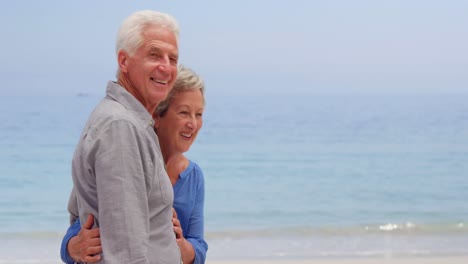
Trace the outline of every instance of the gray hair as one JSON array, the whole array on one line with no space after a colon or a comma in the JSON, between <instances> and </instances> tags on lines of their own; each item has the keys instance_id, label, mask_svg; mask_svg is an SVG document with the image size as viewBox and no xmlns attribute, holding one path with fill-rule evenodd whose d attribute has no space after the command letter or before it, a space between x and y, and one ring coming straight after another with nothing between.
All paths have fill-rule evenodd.
<instances>
[{"instance_id":1,"label":"gray hair","mask_svg":"<svg viewBox=\"0 0 468 264\"><path fill-rule=\"evenodd\" d=\"M156 11L150 10L141 10L143 11L138 11L132 14L124 20L118 32L116 43L116 54L118 55L119 51L122 50L126 51L131 57L134 54L141 44L143 40L142 37L142 33L145 28L152 25L166 27L171 30L174 34L176 38L177 44L179 41L179 27L177 22L174 17L168 14Z\"/></svg>"},{"instance_id":2,"label":"gray hair","mask_svg":"<svg viewBox=\"0 0 468 264\"><path fill-rule=\"evenodd\" d=\"M182 65L178 65L178 71L177 78L173 87L166 97L166 99L159 104L155 111L155 116L164 116L174 95L181 92L191 91L196 90L200 90L203 100L203 105L205 105L205 99L204 92L205 88L203 79L190 69Z\"/></svg>"}]
</instances>

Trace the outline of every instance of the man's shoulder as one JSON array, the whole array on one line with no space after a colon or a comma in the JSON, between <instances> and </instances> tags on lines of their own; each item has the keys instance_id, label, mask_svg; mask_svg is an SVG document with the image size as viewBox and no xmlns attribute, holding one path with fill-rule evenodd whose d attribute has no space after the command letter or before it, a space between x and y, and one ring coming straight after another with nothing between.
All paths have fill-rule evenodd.
<instances>
[{"instance_id":1,"label":"man's shoulder","mask_svg":"<svg viewBox=\"0 0 468 264\"><path fill-rule=\"evenodd\" d=\"M125 106L118 102L105 97L96 107L90 116L89 121L95 124L98 123L106 123L116 121L129 121L132 123L136 121L137 119L136 115L133 112L128 110Z\"/></svg>"},{"instance_id":2,"label":"man's shoulder","mask_svg":"<svg viewBox=\"0 0 468 264\"><path fill-rule=\"evenodd\" d=\"M129 114L129 112L125 107L125 106L118 102L107 97L104 97L98 104L92 113L91 116L102 116L102 117L118 115L124 116Z\"/></svg>"},{"instance_id":3,"label":"man's shoulder","mask_svg":"<svg viewBox=\"0 0 468 264\"><path fill-rule=\"evenodd\" d=\"M128 110L125 106L118 102L114 100L108 98L104 98L96 107L90 115L84 129L85 133L91 136L91 138L96 138L111 127L112 124L125 124L132 127L137 130L144 130L141 123L141 120L139 120L137 115L131 111Z\"/></svg>"}]
</instances>

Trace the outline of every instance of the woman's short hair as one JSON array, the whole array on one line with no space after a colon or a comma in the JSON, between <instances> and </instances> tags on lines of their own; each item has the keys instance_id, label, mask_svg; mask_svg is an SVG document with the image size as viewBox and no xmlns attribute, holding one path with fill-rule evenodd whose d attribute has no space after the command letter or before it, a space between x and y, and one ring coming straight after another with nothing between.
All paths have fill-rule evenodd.
<instances>
[{"instance_id":1,"label":"woman's short hair","mask_svg":"<svg viewBox=\"0 0 468 264\"><path fill-rule=\"evenodd\" d=\"M182 65L179 65L178 70L177 78L175 83L173 87L166 97L166 99L159 104L155 111L155 116L163 116L166 112L173 97L178 93L187 91L200 90L203 100L203 104L205 104L205 99L204 92L205 88L203 79L190 69Z\"/></svg>"}]
</instances>

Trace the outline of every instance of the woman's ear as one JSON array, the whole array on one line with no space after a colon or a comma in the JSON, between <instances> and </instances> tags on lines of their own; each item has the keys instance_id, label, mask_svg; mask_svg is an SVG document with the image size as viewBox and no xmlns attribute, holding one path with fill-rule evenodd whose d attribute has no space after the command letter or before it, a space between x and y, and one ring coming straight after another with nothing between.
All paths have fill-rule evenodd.
<instances>
[{"instance_id":1,"label":"woman's ear","mask_svg":"<svg viewBox=\"0 0 468 264\"><path fill-rule=\"evenodd\" d=\"M153 118L155 122L154 124L154 128L157 129L159 128L160 124L160 116L156 115L153 115Z\"/></svg>"}]
</instances>

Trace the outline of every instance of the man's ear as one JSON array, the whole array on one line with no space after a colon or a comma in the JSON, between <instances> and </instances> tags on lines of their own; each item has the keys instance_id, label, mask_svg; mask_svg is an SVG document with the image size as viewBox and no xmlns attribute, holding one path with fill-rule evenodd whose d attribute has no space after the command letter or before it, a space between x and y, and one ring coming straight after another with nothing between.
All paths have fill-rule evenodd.
<instances>
[{"instance_id":1,"label":"man's ear","mask_svg":"<svg viewBox=\"0 0 468 264\"><path fill-rule=\"evenodd\" d=\"M118 53L118 62L119 68L122 73L127 73L128 71L128 62L129 58L128 54L124 50L120 50Z\"/></svg>"}]
</instances>

